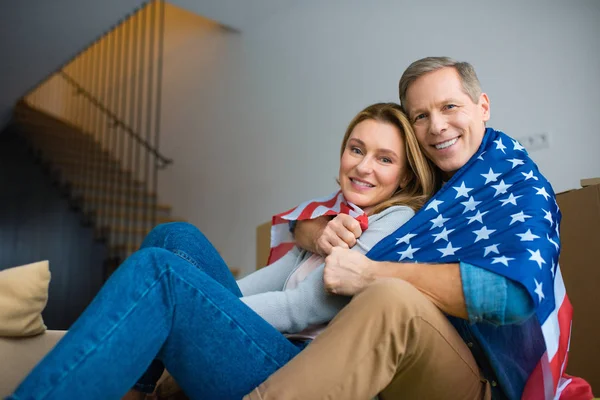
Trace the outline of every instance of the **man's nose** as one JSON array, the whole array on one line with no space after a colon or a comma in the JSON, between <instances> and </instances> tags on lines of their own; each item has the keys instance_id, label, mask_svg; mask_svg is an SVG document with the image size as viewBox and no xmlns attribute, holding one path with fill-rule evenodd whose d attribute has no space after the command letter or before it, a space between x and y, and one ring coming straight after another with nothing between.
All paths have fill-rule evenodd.
<instances>
[{"instance_id":1,"label":"man's nose","mask_svg":"<svg viewBox=\"0 0 600 400\"><path fill-rule=\"evenodd\" d=\"M434 135L439 135L444 133L447 128L447 123L446 118L442 115L441 115L433 113L430 116L430 133Z\"/></svg>"}]
</instances>

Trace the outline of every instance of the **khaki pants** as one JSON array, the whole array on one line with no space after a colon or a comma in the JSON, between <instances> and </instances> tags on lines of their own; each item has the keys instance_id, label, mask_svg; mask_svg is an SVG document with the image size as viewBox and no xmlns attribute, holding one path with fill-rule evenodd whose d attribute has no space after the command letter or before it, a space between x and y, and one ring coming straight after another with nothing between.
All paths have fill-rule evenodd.
<instances>
[{"instance_id":1,"label":"khaki pants","mask_svg":"<svg viewBox=\"0 0 600 400\"><path fill-rule=\"evenodd\" d=\"M281 400L295 399L314 400L321 399L366 400L378 395L381 400L398 399L491 399L490 385L483 378L469 349L441 311L413 286L399 279L389 279L375 283L356 296L332 321L326 330L302 352L252 392L244 399Z\"/></svg>"}]
</instances>

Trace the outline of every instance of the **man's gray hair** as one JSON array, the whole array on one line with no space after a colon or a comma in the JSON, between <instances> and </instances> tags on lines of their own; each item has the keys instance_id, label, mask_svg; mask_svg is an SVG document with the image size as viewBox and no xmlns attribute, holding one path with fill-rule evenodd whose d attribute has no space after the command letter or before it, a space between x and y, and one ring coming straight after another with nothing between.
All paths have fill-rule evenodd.
<instances>
[{"instance_id":1,"label":"man's gray hair","mask_svg":"<svg viewBox=\"0 0 600 400\"><path fill-rule=\"evenodd\" d=\"M474 103L478 103L480 97L482 92L479 80L472 65L466 62L460 62L448 57L426 57L412 63L404 72L399 83L399 96L401 105L404 111L408 113L406 106L406 96L409 86L418 78L428 73L436 71L443 68L450 67L454 68L458 73L461 79L464 92L468 95Z\"/></svg>"}]
</instances>

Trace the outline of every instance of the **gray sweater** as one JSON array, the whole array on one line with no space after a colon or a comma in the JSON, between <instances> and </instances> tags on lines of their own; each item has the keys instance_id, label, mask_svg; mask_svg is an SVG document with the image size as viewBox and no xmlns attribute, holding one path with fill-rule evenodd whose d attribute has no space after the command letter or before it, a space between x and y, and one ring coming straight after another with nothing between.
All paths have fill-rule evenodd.
<instances>
[{"instance_id":1,"label":"gray sweater","mask_svg":"<svg viewBox=\"0 0 600 400\"><path fill-rule=\"evenodd\" d=\"M308 327L329 322L350 301L350 297L335 295L326 292L323 281L324 263L312 272L294 289L284 290L287 280L299 266L313 254L295 247L289 253L271 265L261 269L237 281L243 295L242 301L279 331L283 333L297 333ZM375 215L369 216L369 227L358 239L356 244L352 249L365 255L375 244L395 231L414 215L414 211L407 206L393 206Z\"/></svg>"}]
</instances>

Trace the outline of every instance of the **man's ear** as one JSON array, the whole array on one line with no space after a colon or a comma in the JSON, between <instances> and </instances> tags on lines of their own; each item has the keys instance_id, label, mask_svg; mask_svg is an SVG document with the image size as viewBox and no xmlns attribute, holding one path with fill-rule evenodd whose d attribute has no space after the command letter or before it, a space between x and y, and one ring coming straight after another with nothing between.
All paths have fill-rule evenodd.
<instances>
[{"instance_id":1,"label":"man's ear","mask_svg":"<svg viewBox=\"0 0 600 400\"><path fill-rule=\"evenodd\" d=\"M491 116L490 111L490 102L489 98L486 93L482 93L479 99L478 106L480 109L482 113L482 118L483 122L488 122Z\"/></svg>"}]
</instances>

